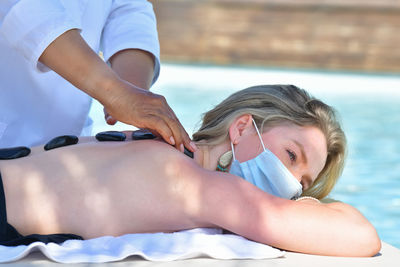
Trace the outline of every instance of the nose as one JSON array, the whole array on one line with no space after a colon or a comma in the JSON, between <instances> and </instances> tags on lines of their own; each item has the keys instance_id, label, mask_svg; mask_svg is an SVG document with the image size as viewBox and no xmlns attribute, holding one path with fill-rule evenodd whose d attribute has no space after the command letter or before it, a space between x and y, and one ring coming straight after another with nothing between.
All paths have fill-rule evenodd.
<instances>
[{"instance_id":1,"label":"nose","mask_svg":"<svg viewBox=\"0 0 400 267\"><path fill-rule=\"evenodd\" d=\"M301 163L303 164L297 164L291 168L289 168L289 169L297 180L300 182L303 187L303 190L305 190L311 186L312 184L312 180L309 168L307 165L308 164Z\"/></svg>"},{"instance_id":2,"label":"nose","mask_svg":"<svg viewBox=\"0 0 400 267\"><path fill-rule=\"evenodd\" d=\"M296 179L297 181L301 183L303 179L304 173L304 171L302 171L298 168L292 169L294 168L288 168L289 170Z\"/></svg>"},{"instance_id":3,"label":"nose","mask_svg":"<svg viewBox=\"0 0 400 267\"><path fill-rule=\"evenodd\" d=\"M303 189L304 190L305 190L309 188L309 186L310 188L313 182L310 176L308 175L303 175L301 178L300 184L301 182Z\"/></svg>"},{"instance_id":4,"label":"nose","mask_svg":"<svg viewBox=\"0 0 400 267\"><path fill-rule=\"evenodd\" d=\"M291 170L291 171L293 175L300 184L302 185L303 189L304 190L305 190L310 187L312 182L310 177L308 173L305 169L299 169L295 170Z\"/></svg>"},{"instance_id":5,"label":"nose","mask_svg":"<svg viewBox=\"0 0 400 267\"><path fill-rule=\"evenodd\" d=\"M304 191L312 185L312 180L306 165L301 164L303 165L300 165L292 166L288 168L289 170L293 175L299 183L301 183Z\"/></svg>"}]
</instances>

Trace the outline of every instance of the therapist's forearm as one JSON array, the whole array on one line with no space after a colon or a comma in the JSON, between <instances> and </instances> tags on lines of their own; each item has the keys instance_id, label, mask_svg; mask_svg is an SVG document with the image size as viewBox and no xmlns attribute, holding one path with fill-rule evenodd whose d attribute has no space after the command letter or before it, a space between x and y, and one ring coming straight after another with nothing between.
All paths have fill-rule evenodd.
<instances>
[{"instance_id":1,"label":"therapist's forearm","mask_svg":"<svg viewBox=\"0 0 400 267\"><path fill-rule=\"evenodd\" d=\"M161 136L168 143L184 152L184 147L191 148L193 153L196 149L185 130L164 97L141 88L150 88L154 64L147 54L141 52L132 54L130 50L117 54L112 61L116 71L109 67L87 44L81 36L78 30L70 30L61 35L46 48L39 60L78 88L99 101L112 119L141 128L152 130ZM134 58L137 60L128 60ZM144 70L140 70L143 66Z\"/></svg>"},{"instance_id":2,"label":"therapist's forearm","mask_svg":"<svg viewBox=\"0 0 400 267\"><path fill-rule=\"evenodd\" d=\"M117 73L120 78L137 86L143 89L149 89L151 86L154 74L154 59L153 55L145 51L137 49L126 49L128 50L123 50L117 53L110 58L111 68Z\"/></svg>"},{"instance_id":3,"label":"therapist's forearm","mask_svg":"<svg viewBox=\"0 0 400 267\"><path fill-rule=\"evenodd\" d=\"M108 92L112 85L119 82L120 79L116 73L90 48L81 36L78 30L74 29L66 32L60 36L49 45L38 60L70 82L72 84L81 90L103 103L107 102ZM113 89L117 90L118 86Z\"/></svg>"}]
</instances>

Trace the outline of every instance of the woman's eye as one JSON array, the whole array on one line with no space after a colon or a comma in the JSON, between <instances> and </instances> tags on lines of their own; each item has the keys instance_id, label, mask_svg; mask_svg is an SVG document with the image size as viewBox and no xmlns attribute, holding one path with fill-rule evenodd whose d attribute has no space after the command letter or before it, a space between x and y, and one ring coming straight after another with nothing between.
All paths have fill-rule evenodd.
<instances>
[{"instance_id":1,"label":"woman's eye","mask_svg":"<svg viewBox=\"0 0 400 267\"><path fill-rule=\"evenodd\" d=\"M286 150L289 156L291 162L295 162L297 157L296 158L296 154L293 152L289 150Z\"/></svg>"}]
</instances>

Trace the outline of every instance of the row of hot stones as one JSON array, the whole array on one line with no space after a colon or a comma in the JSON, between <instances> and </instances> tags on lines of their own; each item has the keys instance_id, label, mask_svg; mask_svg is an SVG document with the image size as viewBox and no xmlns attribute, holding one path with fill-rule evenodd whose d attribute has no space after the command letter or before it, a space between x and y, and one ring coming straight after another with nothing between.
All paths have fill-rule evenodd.
<instances>
[{"instance_id":1,"label":"row of hot stones","mask_svg":"<svg viewBox=\"0 0 400 267\"><path fill-rule=\"evenodd\" d=\"M44 150L48 151L57 148L77 144L79 141L79 137L72 135L62 135L54 138L44 145ZM4 160L15 159L27 156L31 153L30 147L20 146L16 147L6 148L0 149L0 160ZM106 132L101 132L95 135L96 139L101 142L106 141L126 141L126 135L124 132L114 131L104 131ZM153 139L157 137L150 132L141 130L133 131L131 136L132 140L136 140Z\"/></svg>"}]
</instances>

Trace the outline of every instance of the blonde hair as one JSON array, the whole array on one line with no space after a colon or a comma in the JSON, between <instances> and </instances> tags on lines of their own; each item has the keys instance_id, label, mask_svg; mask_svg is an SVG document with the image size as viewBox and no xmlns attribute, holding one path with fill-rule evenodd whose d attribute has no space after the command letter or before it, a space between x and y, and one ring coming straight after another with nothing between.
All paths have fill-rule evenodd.
<instances>
[{"instance_id":1,"label":"blonde hair","mask_svg":"<svg viewBox=\"0 0 400 267\"><path fill-rule=\"evenodd\" d=\"M311 196L320 199L328 195L336 183L343 170L346 152L346 138L338 120L334 109L321 101L313 97L304 90L292 85L262 85L248 88L237 92L233 94L209 111L204 114L202 124L199 130L193 134L193 140L209 146L220 144L229 138L228 133L229 127L236 117L246 114L251 114L259 128L263 130L280 124L289 122L301 126L314 126L320 129L326 137L328 154L324 168L319 174L317 178L310 188L303 192L303 196Z\"/></svg>"}]
</instances>

